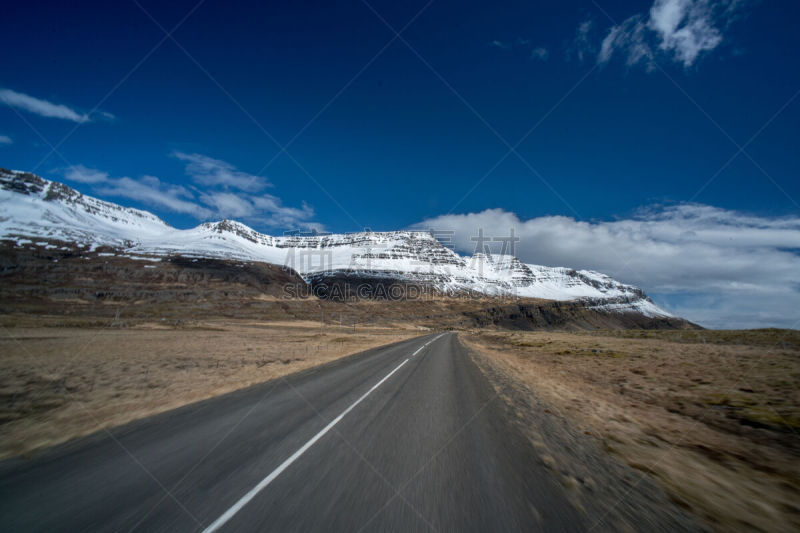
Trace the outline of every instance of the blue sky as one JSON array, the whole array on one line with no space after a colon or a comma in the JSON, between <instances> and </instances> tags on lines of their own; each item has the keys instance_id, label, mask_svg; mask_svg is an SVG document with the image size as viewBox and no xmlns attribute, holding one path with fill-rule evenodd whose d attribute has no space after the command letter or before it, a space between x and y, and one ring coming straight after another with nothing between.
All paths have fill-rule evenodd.
<instances>
[{"instance_id":1,"label":"blue sky","mask_svg":"<svg viewBox=\"0 0 800 533\"><path fill-rule=\"evenodd\" d=\"M102 198L153 211L178 228L229 216L270 234L307 226L342 231L448 224L466 236L480 223L499 232L510 223L527 229L519 253L528 262L600 269L648 290L659 303L710 325L791 325L797 319L799 226L800 35L792 27L800 12L795 2L668 0L649 2L514 2L469 5L459 2L327 2L282 4L126 1L69 7L58 1L6 5L0 25L0 115L0 166L33 171ZM533 231L550 217L566 217L565 235ZM620 250L596 249L597 232L619 232L613 241ZM718 287L696 272L698 262L726 278ZM777 311L771 303L781 288L796 300ZM557 245L571 236L584 247ZM461 252L469 253L469 239L456 241Z\"/></svg>"}]
</instances>

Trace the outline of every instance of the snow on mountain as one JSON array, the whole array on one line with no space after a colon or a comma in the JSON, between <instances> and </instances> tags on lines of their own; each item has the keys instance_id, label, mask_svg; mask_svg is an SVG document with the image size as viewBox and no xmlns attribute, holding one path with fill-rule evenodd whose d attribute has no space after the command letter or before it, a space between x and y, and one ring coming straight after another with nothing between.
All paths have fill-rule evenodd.
<instances>
[{"instance_id":1,"label":"snow on mountain","mask_svg":"<svg viewBox=\"0 0 800 533\"><path fill-rule=\"evenodd\" d=\"M145 211L124 207L84 195L65 185L47 180L28 173L0 169L0 226L3 236L32 236L85 244L105 244L116 247L129 245L139 239L156 236L173 229L154 215Z\"/></svg>"},{"instance_id":2,"label":"snow on mountain","mask_svg":"<svg viewBox=\"0 0 800 533\"><path fill-rule=\"evenodd\" d=\"M65 185L23 172L0 169L0 239L15 239L18 243L38 239L65 241L88 247L109 246L127 254L179 255L267 262L291 267L307 280L317 280L339 273L366 278L393 278L427 285L442 293L454 294L466 292L495 296L563 300L585 299L590 308L612 312L632 311L653 317L672 316L658 307L638 288L620 283L598 272L524 264L515 256L479 254L464 258L438 242L430 233L417 231L367 232L333 235L287 236L276 237L262 234L239 222L224 220L184 230L173 228L151 213L121 206L84 195Z\"/></svg>"}]
</instances>

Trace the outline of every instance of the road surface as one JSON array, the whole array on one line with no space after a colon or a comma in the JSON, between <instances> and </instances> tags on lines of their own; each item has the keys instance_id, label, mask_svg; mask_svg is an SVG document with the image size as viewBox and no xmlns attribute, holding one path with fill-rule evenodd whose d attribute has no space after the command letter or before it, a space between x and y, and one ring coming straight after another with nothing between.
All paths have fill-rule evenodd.
<instances>
[{"instance_id":1,"label":"road surface","mask_svg":"<svg viewBox=\"0 0 800 533\"><path fill-rule=\"evenodd\" d=\"M587 527L547 470L540 465L523 437L506 421L501 401L452 333L420 337L355 355L323 366L192 405L57 447L31 460L15 459L0 464L0 528L5 531L461 531L580 531Z\"/></svg>"}]
</instances>

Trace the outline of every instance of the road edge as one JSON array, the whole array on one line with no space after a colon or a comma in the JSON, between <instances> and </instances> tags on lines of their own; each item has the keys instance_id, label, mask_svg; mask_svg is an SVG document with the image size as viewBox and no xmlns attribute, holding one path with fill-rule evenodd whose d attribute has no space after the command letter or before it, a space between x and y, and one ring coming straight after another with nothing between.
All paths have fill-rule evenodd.
<instances>
[{"instance_id":1,"label":"road edge","mask_svg":"<svg viewBox=\"0 0 800 533\"><path fill-rule=\"evenodd\" d=\"M47 446L38 447L20 454L0 458L0 476L6 468L11 468L20 463L26 463L33 460L47 460L70 452L75 449L94 444L112 436L116 438L135 431L143 424L158 423L159 419L171 417L183 411L193 410L202 407L205 403L219 400L221 398L247 394L254 389L268 387L281 380L296 379L339 365L346 364L351 358L369 357L373 352L415 341L426 336L436 335L435 331L426 333L349 354L306 368L271 378L261 382L249 384L242 387L153 413L120 424L104 426L83 435L78 435L73 438Z\"/></svg>"},{"instance_id":2,"label":"road edge","mask_svg":"<svg viewBox=\"0 0 800 533\"><path fill-rule=\"evenodd\" d=\"M570 420L492 358L491 354L467 340L468 333L458 332L457 340L503 401L509 423L515 426L528 439L536 456L564 489L576 509L585 515L592 531L644 530L649 531L704 531L700 521L676 505L656 482L644 473L636 471L600 447L594 438L577 430Z\"/></svg>"}]
</instances>

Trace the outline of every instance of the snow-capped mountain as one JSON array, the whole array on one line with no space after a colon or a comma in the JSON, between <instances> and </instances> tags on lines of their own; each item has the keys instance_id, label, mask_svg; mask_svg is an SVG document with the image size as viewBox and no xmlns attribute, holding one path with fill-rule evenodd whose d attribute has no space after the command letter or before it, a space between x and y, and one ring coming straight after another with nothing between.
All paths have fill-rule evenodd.
<instances>
[{"instance_id":1,"label":"snow-capped mountain","mask_svg":"<svg viewBox=\"0 0 800 533\"><path fill-rule=\"evenodd\" d=\"M638 288L618 282L598 272L524 264L514 256L481 254L463 257L440 243L430 233L417 231L365 232L335 235L287 236L276 237L262 234L241 223L227 220L204 224L185 230L173 228L151 213L121 206L85 195L61 183L50 181L29 173L0 169L0 238L14 240L20 245L40 242L44 247L59 241L92 248L106 246L125 254L176 255L258 261L291 267L310 282L341 274L362 279L387 278L422 284L444 294L475 293L490 296L568 300L584 299L590 308L618 312L635 312L651 317L672 316L658 307Z\"/></svg>"}]
</instances>

